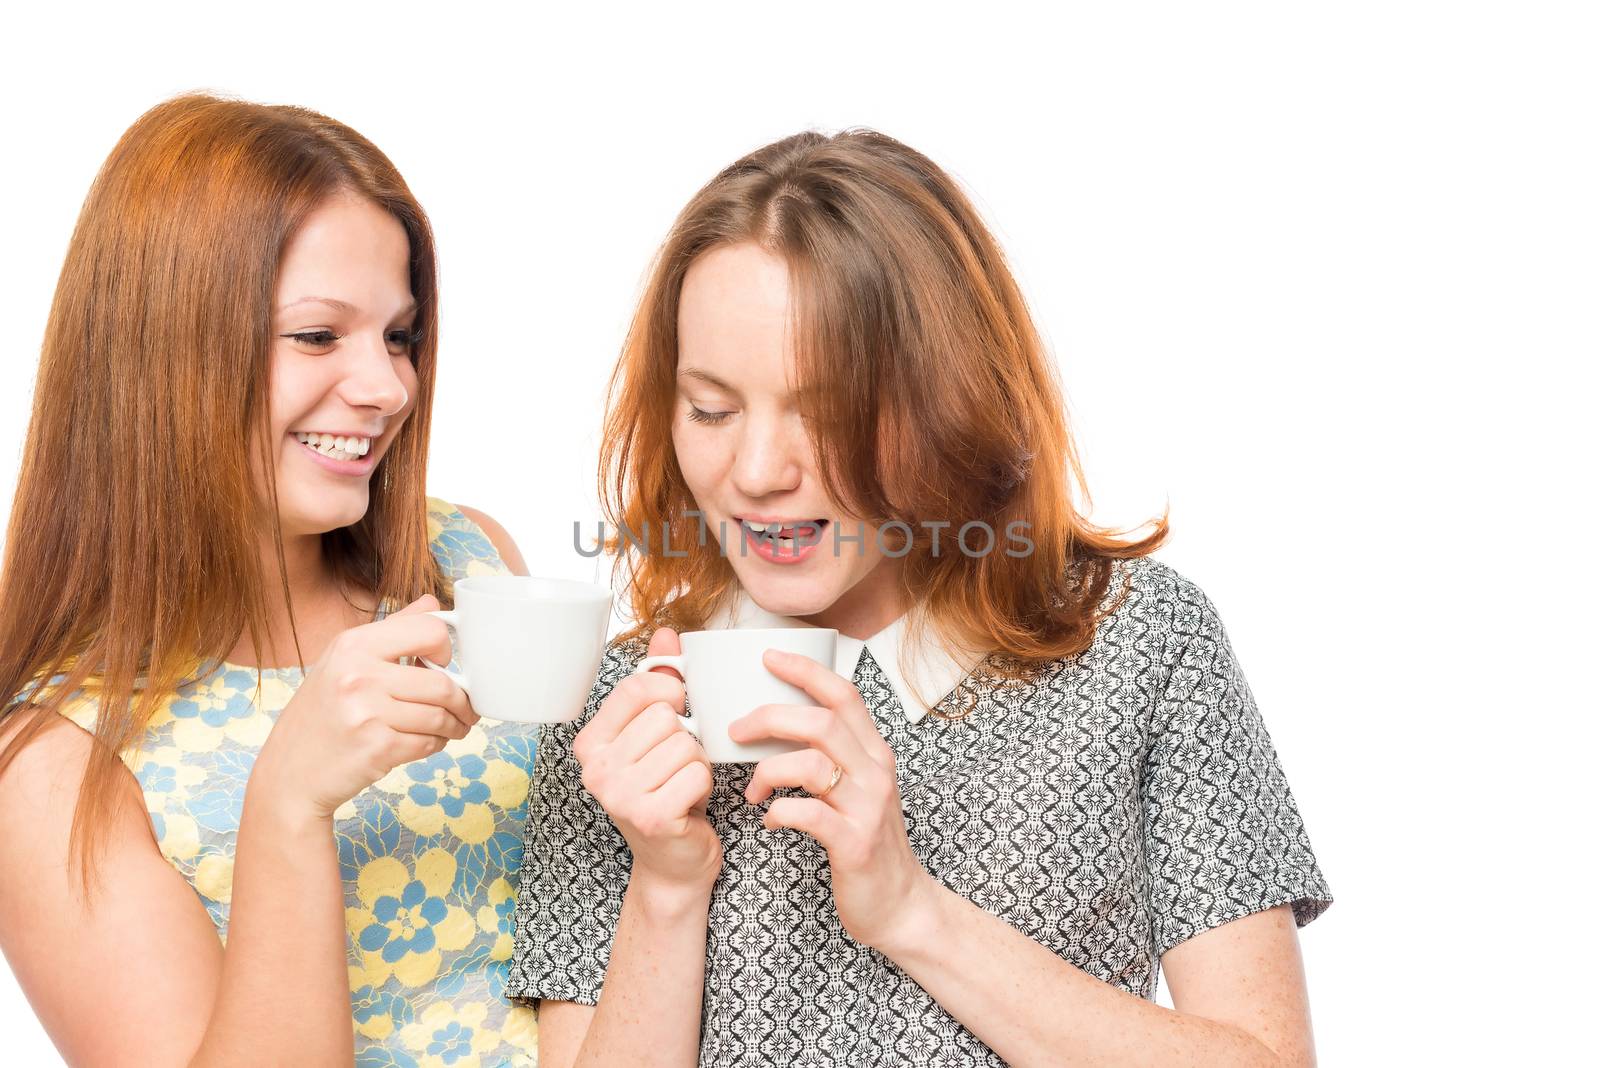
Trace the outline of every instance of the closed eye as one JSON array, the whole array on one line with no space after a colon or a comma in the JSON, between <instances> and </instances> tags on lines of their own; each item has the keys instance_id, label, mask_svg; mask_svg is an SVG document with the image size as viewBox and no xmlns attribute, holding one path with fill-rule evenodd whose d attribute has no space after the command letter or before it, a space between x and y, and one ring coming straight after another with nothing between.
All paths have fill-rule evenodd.
<instances>
[{"instance_id":1,"label":"closed eye","mask_svg":"<svg viewBox=\"0 0 1600 1068\"><path fill-rule=\"evenodd\" d=\"M730 411L718 412L709 412L701 409L691 403L690 408L689 419L694 422L706 424L718 424L730 418L734 413Z\"/></svg>"},{"instance_id":2,"label":"closed eye","mask_svg":"<svg viewBox=\"0 0 1600 1068\"><path fill-rule=\"evenodd\" d=\"M318 329L284 334L279 336L313 347L322 348L330 346L344 336L327 329Z\"/></svg>"}]
</instances>

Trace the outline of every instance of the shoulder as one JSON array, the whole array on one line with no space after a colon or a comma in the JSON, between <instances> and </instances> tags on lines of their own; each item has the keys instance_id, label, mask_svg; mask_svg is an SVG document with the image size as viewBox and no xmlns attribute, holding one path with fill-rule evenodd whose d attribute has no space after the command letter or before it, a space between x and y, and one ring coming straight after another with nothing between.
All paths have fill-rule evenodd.
<instances>
[{"instance_id":1,"label":"shoulder","mask_svg":"<svg viewBox=\"0 0 1600 1068\"><path fill-rule=\"evenodd\" d=\"M54 782L71 777L71 770L75 766L81 771L88 758L95 740L88 731L68 721L65 716L50 717L34 732L30 732L29 724L39 713L34 706L23 706L8 714L0 723L0 754L8 758L6 774L0 778L0 798L25 796L30 787L48 787Z\"/></svg>"},{"instance_id":2,"label":"shoulder","mask_svg":"<svg viewBox=\"0 0 1600 1068\"><path fill-rule=\"evenodd\" d=\"M1151 673L1153 685L1163 685L1173 666L1201 649L1219 647L1227 640L1216 604L1199 583L1166 562L1147 556L1113 560L1109 581L1097 608L1100 613L1092 643L1105 654L1118 653L1133 657L1142 671Z\"/></svg>"},{"instance_id":3,"label":"shoulder","mask_svg":"<svg viewBox=\"0 0 1600 1068\"><path fill-rule=\"evenodd\" d=\"M59 717L77 725L85 735L92 736L96 730L100 706L94 688L86 686L65 693L61 692L66 675L58 674L46 679L41 675L30 682L6 702L3 710L8 714L0 722L0 740L15 735L19 720L27 719L27 713L9 714L12 705L48 704L60 694L54 705ZM5 751L5 742L0 741L0 753Z\"/></svg>"},{"instance_id":4,"label":"shoulder","mask_svg":"<svg viewBox=\"0 0 1600 1068\"><path fill-rule=\"evenodd\" d=\"M1155 692L1192 696L1194 709L1210 708L1229 689L1243 684L1242 668L1216 602L1199 583L1167 564L1147 558L1118 562L1128 577L1130 591L1129 604L1107 623L1110 643L1133 649Z\"/></svg>"},{"instance_id":5,"label":"shoulder","mask_svg":"<svg viewBox=\"0 0 1600 1068\"><path fill-rule=\"evenodd\" d=\"M1151 628L1164 639L1189 637L1217 621L1217 610L1213 601L1198 583L1163 561L1147 556L1113 561L1111 580L1101 605L1109 614L1109 619L1134 618L1145 628Z\"/></svg>"},{"instance_id":6,"label":"shoulder","mask_svg":"<svg viewBox=\"0 0 1600 1068\"><path fill-rule=\"evenodd\" d=\"M0 756L7 760L0 778L0 810L8 814L0 823L0 851L13 860L23 855L42 860L46 857L64 857L80 789L97 742L91 732L64 715L48 715L35 732L30 729L35 716L31 708L19 710L0 721ZM142 795L132 775L119 760L111 773L112 788L120 800L135 802L129 810L143 816Z\"/></svg>"},{"instance_id":7,"label":"shoulder","mask_svg":"<svg viewBox=\"0 0 1600 1068\"><path fill-rule=\"evenodd\" d=\"M488 538L498 551L502 559L514 574L524 575L528 574L528 568L509 532L497 521L482 511L463 505L458 505L459 510L466 519L477 526Z\"/></svg>"},{"instance_id":8,"label":"shoulder","mask_svg":"<svg viewBox=\"0 0 1600 1068\"><path fill-rule=\"evenodd\" d=\"M500 523L482 511L430 496L426 501L430 547L448 572L457 578L479 571L487 564L491 570L505 570L515 574L528 574L528 568L511 536Z\"/></svg>"}]
</instances>

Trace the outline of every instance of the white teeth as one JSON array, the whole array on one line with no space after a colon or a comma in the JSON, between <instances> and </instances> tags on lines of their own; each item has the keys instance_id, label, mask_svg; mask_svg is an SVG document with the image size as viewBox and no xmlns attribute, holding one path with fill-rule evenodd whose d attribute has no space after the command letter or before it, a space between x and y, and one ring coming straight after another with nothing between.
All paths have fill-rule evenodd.
<instances>
[{"instance_id":1,"label":"white teeth","mask_svg":"<svg viewBox=\"0 0 1600 1068\"><path fill-rule=\"evenodd\" d=\"M794 538L777 537L774 540L779 549L786 552L791 552L795 549L796 541Z\"/></svg>"},{"instance_id":2,"label":"white teeth","mask_svg":"<svg viewBox=\"0 0 1600 1068\"><path fill-rule=\"evenodd\" d=\"M315 433L297 432L295 435L298 441L331 458L343 461L350 461L358 459L370 451L371 439L367 438Z\"/></svg>"},{"instance_id":3,"label":"white teeth","mask_svg":"<svg viewBox=\"0 0 1600 1068\"><path fill-rule=\"evenodd\" d=\"M802 531L808 536L815 531L809 524L797 524L786 527L783 523L761 523L744 521L745 525L754 533L774 542L780 547L792 549ZM791 536L780 536L780 532L786 528L792 531Z\"/></svg>"}]
</instances>

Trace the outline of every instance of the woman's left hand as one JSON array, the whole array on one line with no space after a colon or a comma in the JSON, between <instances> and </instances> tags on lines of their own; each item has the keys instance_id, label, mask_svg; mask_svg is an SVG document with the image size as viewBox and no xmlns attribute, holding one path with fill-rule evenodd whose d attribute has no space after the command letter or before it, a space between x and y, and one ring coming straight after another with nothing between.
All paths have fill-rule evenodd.
<instances>
[{"instance_id":1,"label":"woman's left hand","mask_svg":"<svg viewBox=\"0 0 1600 1068\"><path fill-rule=\"evenodd\" d=\"M826 667L802 655L767 650L763 663L775 676L804 690L818 706L763 705L729 725L729 736L741 744L769 737L800 742L810 747L759 761L744 796L749 803L762 804L777 787L800 787L814 796L774 799L763 819L767 828L788 827L812 835L828 852L836 907L845 930L858 942L884 952L936 886L911 849L898 793L893 752L878 731L856 687ZM836 785L828 791L836 764L843 772Z\"/></svg>"}]
</instances>

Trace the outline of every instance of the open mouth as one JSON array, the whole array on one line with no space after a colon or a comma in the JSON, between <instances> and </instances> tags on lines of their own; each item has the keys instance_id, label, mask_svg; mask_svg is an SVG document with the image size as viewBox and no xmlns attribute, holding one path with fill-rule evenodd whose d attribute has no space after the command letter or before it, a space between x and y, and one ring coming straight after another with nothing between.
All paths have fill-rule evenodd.
<instances>
[{"instance_id":1,"label":"open mouth","mask_svg":"<svg viewBox=\"0 0 1600 1068\"><path fill-rule=\"evenodd\" d=\"M805 548L819 543L829 522L825 519L761 522L736 517L739 522L743 532L754 545L767 547L778 554L794 554Z\"/></svg>"},{"instance_id":2,"label":"open mouth","mask_svg":"<svg viewBox=\"0 0 1600 1068\"><path fill-rule=\"evenodd\" d=\"M367 455L374 439L367 437L346 436L318 433L296 432L294 436L301 444L325 457L338 461L347 462L356 461Z\"/></svg>"}]
</instances>

